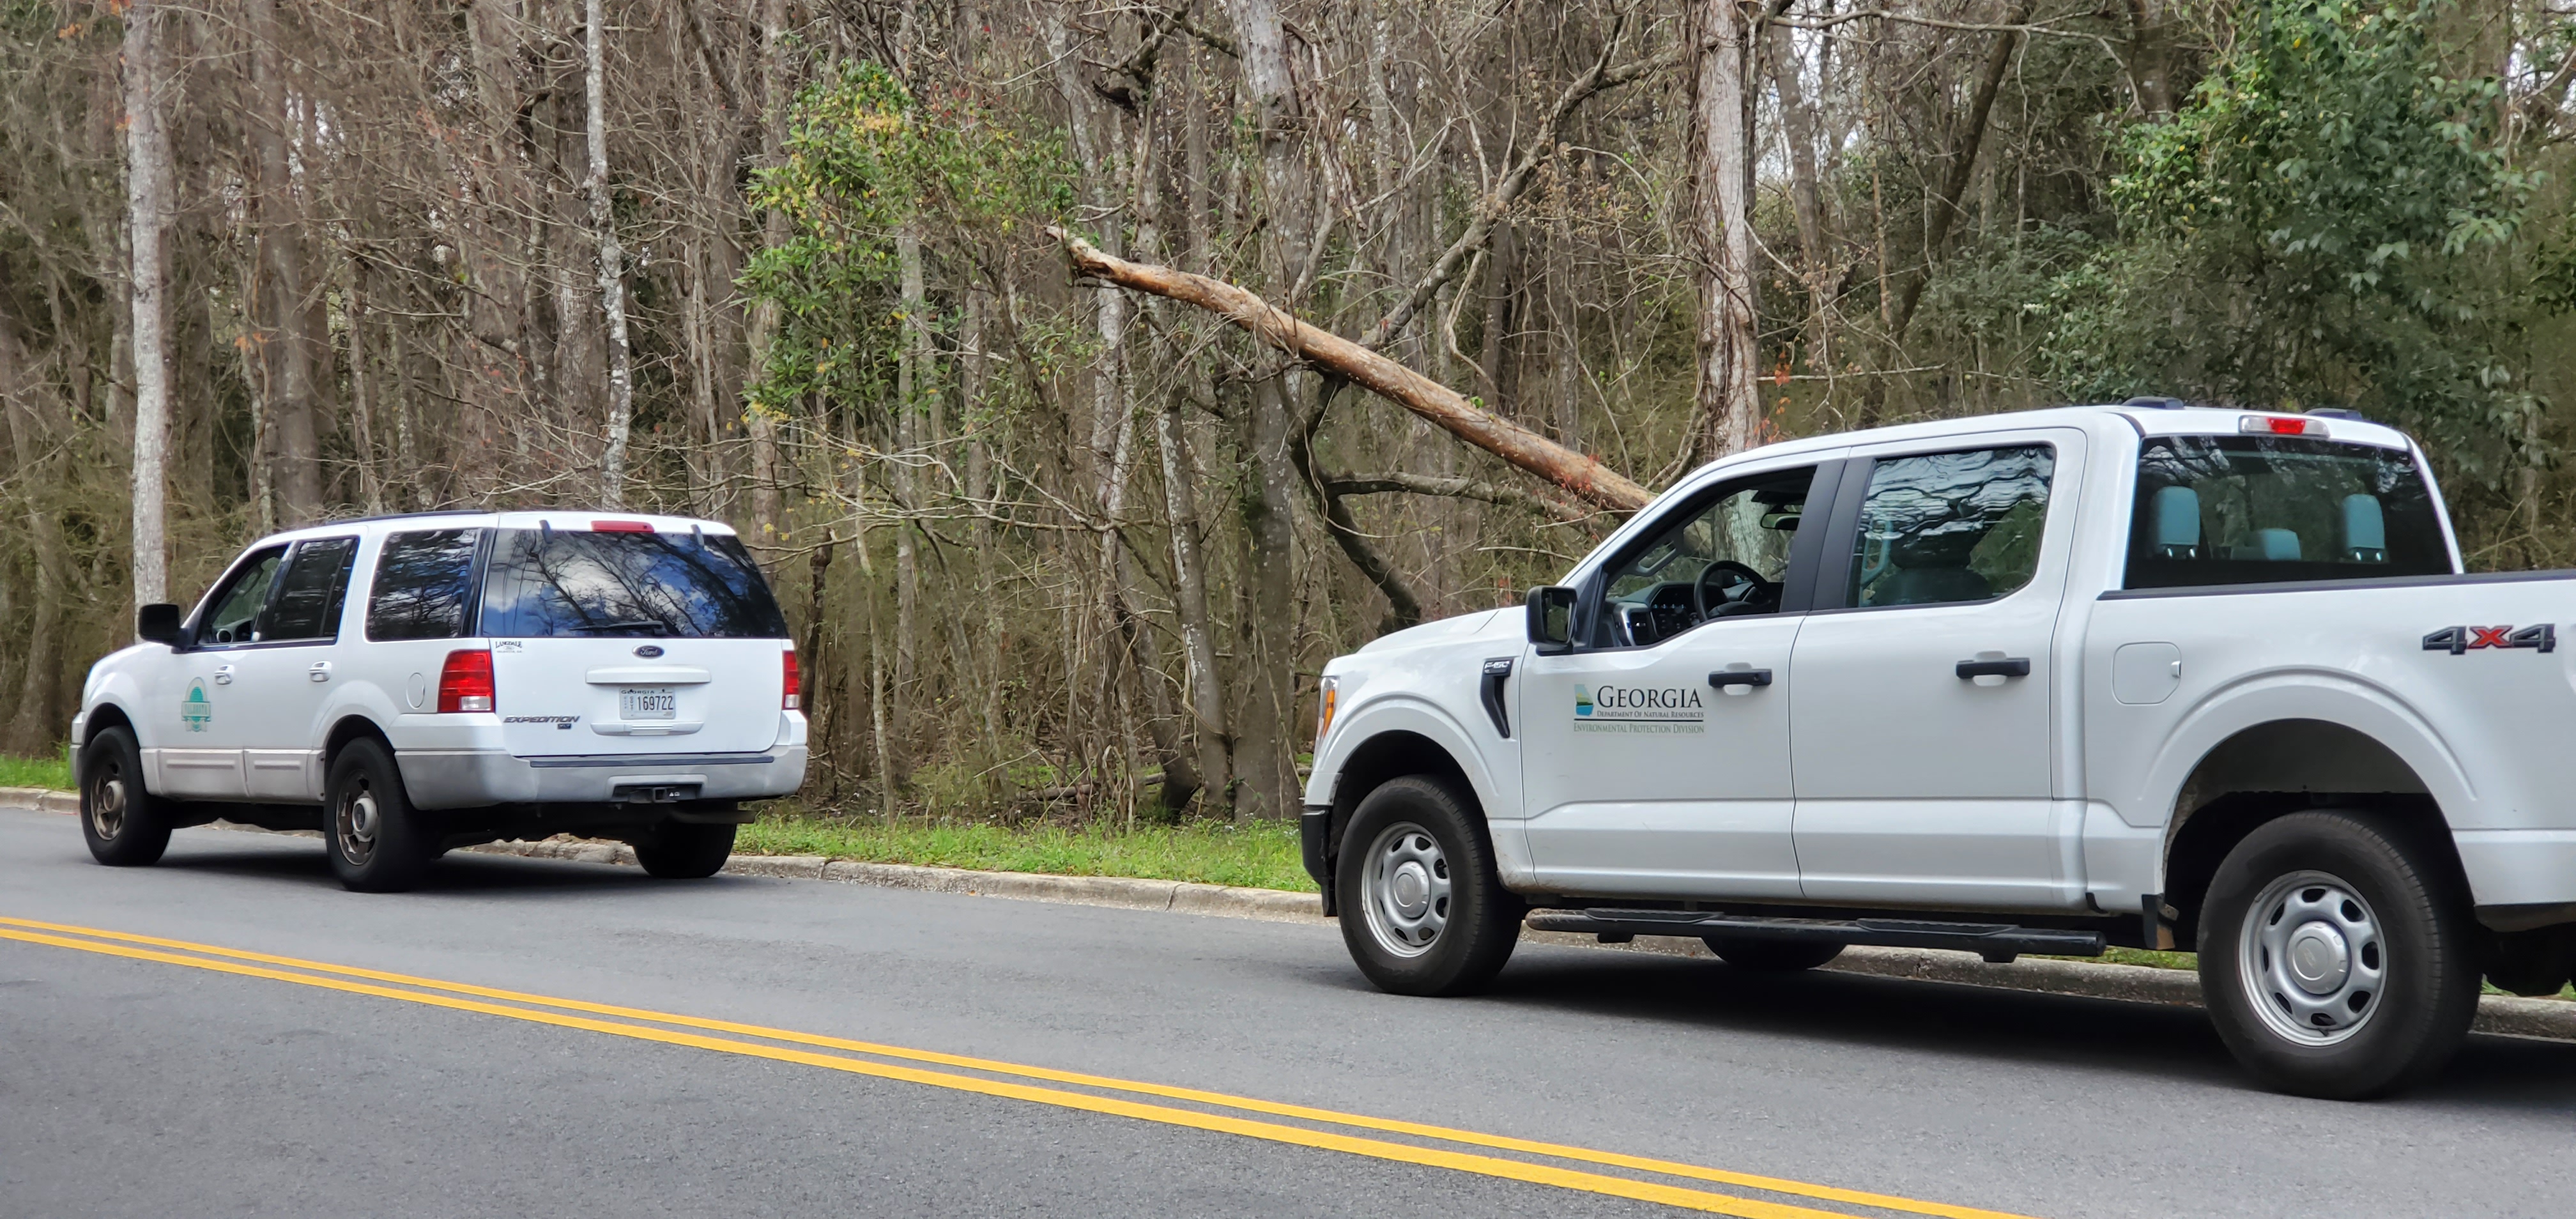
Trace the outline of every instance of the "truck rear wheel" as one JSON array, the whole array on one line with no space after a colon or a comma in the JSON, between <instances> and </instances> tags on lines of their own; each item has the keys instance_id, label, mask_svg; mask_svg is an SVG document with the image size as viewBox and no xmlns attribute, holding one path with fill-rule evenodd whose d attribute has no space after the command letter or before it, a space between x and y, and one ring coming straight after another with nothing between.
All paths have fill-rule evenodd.
<instances>
[{"instance_id":1,"label":"truck rear wheel","mask_svg":"<svg viewBox=\"0 0 2576 1219\"><path fill-rule=\"evenodd\" d=\"M129 729L113 726L96 733L82 752L80 799L83 836L95 860L108 866L141 866L156 863L164 855L172 833L167 803L146 791L139 749Z\"/></svg>"},{"instance_id":2,"label":"truck rear wheel","mask_svg":"<svg viewBox=\"0 0 2576 1219\"><path fill-rule=\"evenodd\" d=\"M349 743L332 763L327 787L323 833L331 870L347 889L363 892L401 892L416 886L441 849L419 812L411 807L391 752L376 740L363 739Z\"/></svg>"},{"instance_id":3,"label":"truck rear wheel","mask_svg":"<svg viewBox=\"0 0 2576 1219\"><path fill-rule=\"evenodd\" d=\"M2362 1099L2420 1083L2435 1074L2463 1042L2476 1011L2479 977L2473 916L2452 875L2409 848L2414 838L2391 818L2362 812L2318 811L2284 816L2257 829L2231 851L2212 880L2201 921L2199 971L2208 1008L2223 1040L2242 1064L2273 1089L2324 1099Z\"/></svg>"},{"instance_id":4,"label":"truck rear wheel","mask_svg":"<svg viewBox=\"0 0 2576 1219\"><path fill-rule=\"evenodd\" d=\"M1797 972L1817 968L1837 958L1846 946L1839 943L1722 936L1703 936L1706 946L1730 967L1750 972L1771 973Z\"/></svg>"},{"instance_id":5,"label":"truck rear wheel","mask_svg":"<svg viewBox=\"0 0 2576 1219\"><path fill-rule=\"evenodd\" d=\"M697 879L711 876L722 869L729 857L737 832L736 825L666 822L630 841L638 863L649 876L666 879Z\"/></svg>"},{"instance_id":6,"label":"truck rear wheel","mask_svg":"<svg viewBox=\"0 0 2576 1219\"><path fill-rule=\"evenodd\" d=\"M1515 948L1524 907L1498 880L1490 845L1467 802L1435 780L1411 775L1381 785L1361 801L1345 833L1336 866L1337 905L1345 942L1362 972L1382 990L1405 995L1442 996L1471 993L1491 982Z\"/></svg>"}]
</instances>

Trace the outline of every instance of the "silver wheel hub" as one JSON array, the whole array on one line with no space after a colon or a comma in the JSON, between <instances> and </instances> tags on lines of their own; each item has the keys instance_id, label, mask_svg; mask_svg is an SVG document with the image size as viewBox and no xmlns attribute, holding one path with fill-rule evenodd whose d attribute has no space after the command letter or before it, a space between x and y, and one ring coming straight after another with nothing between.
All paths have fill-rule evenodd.
<instances>
[{"instance_id":1,"label":"silver wheel hub","mask_svg":"<svg viewBox=\"0 0 2576 1219\"><path fill-rule=\"evenodd\" d=\"M2297 1044L2338 1044L2358 1032L2377 1010L2379 997L2388 982L2386 953L2375 914L2353 886L2324 872L2302 871L2280 877L2265 888L2249 910L2239 943L2240 973L2255 1008L2274 1033Z\"/></svg>"},{"instance_id":2,"label":"silver wheel hub","mask_svg":"<svg viewBox=\"0 0 2576 1219\"><path fill-rule=\"evenodd\" d=\"M334 846L350 863L362 865L370 860L381 827L381 818L379 808L370 791L362 788L341 800L333 825Z\"/></svg>"},{"instance_id":3,"label":"silver wheel hub","mask_svg":"<svg viewBox=\"0 0 2576 1219\"><path fill-rule=\"evenodd\" d=\"M124 820L127 797L125 785L121 777L111 776L99 782L93 790L91 814L93 828L101 840L113 840L121 831Z\"/></svg>"},{"instance_id":4,"label":"silver wheel hub","mask_svg":"<svg viewBox=\"0 0 2576 1219\"><path fill-rule=\"evenodd\" d=\"M1362 911L1375 941L1390 954L1407 957L1418 956L1430 950L1444 929L1450 908L1452 884L1446 857L1435 837L1420 825L1404 822L1381 832L1362 861Z\"/></svg>"}]
</instances>

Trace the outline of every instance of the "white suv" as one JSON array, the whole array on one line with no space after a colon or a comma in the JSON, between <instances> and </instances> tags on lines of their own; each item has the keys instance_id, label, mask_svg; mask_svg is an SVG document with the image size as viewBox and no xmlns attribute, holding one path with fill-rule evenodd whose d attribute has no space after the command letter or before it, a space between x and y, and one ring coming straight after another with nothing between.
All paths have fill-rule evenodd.
<instances>
[{"instance_id":1,"label":"white suv","mask_svg":"<svg viewBox=\"0 0 2576 1219\"><path fill-rule=\"evenodd\" d=\"M353 890L406 889L442 851L481 842L568 832L625 839L653 876L704 877L721 868L743 814L737 801L790 794L801 784L808 756L796 657L785 621L763 577L729 526L680 518L553 511L425 514L342 522L279 534L250 546L184 621L174 604L141 607L135 644L93 666L71 732L86 840L102 864L145 865L161 857L172 829L222 818L280 829L320 829L334 873Z\"/></svg>"}]
</instances>

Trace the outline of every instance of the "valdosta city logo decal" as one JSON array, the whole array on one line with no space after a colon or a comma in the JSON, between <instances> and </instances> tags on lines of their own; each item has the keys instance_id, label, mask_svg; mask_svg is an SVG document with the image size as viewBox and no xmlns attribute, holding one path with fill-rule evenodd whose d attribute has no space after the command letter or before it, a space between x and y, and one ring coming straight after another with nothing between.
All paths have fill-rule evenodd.
<instances>
[{"instance_id":1,"label":"valdosta city logo decal","mask_svg":"<svg viewBox=\"0 0 2576 1219\"><path fill-rule=\"evenodd\" d=\"M188 732L206 732L212 717L212 710L202 680L192 680L185 698L180 707L180 716Z\"/></svg>"},{"instance_id":2,"label":"valdosta city logo decal","mask_svg":"<svg viewBox=\"0 0 2576 1219\"><path fill-rule=\"evenodd\" d=\"M1605 685L1594 687L1576 686L1574 690L1574 729L1579 732L1615 732L1635 734L1697 734L1705 731L1706 708L1700 691L1693 687L1657 687Z\"/></svg>"}]
</instances>

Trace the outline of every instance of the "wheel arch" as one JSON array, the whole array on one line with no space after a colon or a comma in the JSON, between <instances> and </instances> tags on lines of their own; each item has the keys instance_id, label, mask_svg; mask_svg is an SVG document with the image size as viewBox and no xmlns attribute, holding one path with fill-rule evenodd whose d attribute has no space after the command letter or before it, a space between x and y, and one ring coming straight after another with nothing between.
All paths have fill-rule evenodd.
<instances>
[{"instance_id":1,"label":"wheel arch","mask_svg":"<svg viewBox=\"0 0 2576 1219\"><path fill-rule=\"evenodd\" d=\"M82 783L83 762L89 746L103 730L121 727L137 740L138 749L141 743L140 733L131 715L119 704L113 701L101 701L88 710L81 720L81 739L70 744L69 757L75 790L79 789Z\"/></svg>"},{"instance_id":2,"label":"wheel arch","mask_svg":"<svg viewBox=\"0 0 2576 1219\"><path fill-rule=\"evenodd\" d=\"M1430 776L1449 786L1467 802L1479 825L1486 823L1485 799L1466 768L1445 744L1422 732L1407 728L1388 728L1369 735L1348 751L1334 774L1323 846L1323 864L1327 878L1337 869L1341 838L1362 799L1390 780L1412 775ZM1333 891L1330 880L1323 881L1327 896Z\"/></svg>"},{"instance_id":3,"label":"wheel arch","mask_svg":"<svg viewBox=\"0 0 2576 1219\"><path fill-rule=\"evenodd\" d=\"M336 720L325 737L321 761L325 784L331 767L349 743L362 739L371 739L384 746L389 756L395 752L386 733L371 717L359 712L349 712Z\"/></svg>"}]
</instances>

